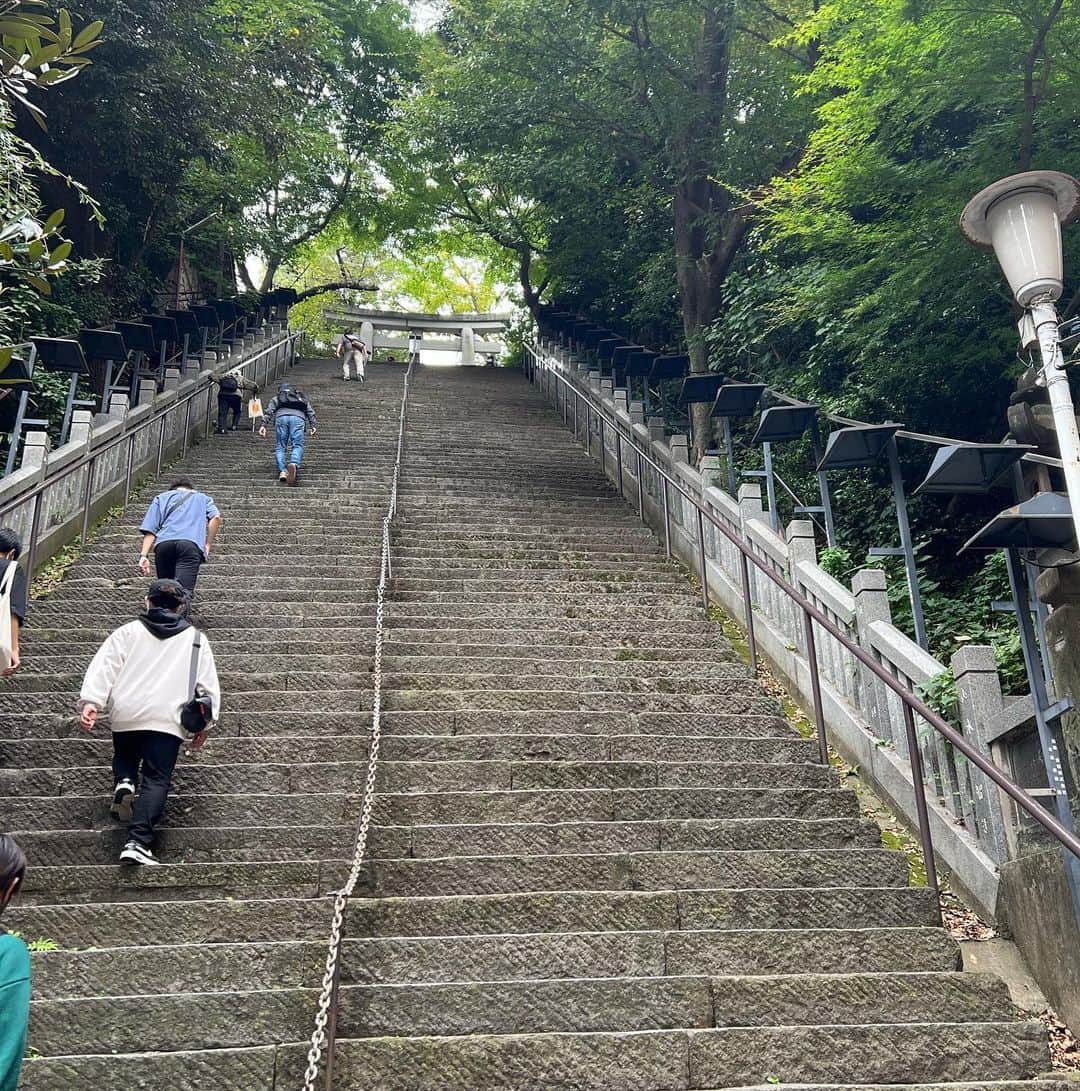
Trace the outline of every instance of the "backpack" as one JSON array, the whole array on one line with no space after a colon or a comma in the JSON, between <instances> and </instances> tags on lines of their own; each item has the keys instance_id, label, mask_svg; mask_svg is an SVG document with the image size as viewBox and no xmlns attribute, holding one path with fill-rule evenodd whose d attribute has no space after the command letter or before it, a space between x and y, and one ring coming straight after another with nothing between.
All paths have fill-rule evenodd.
<instances>
[{"instance_id":1,"label":"backpack","mask_svg":"<svg viewBox=\"0 0 1080 1091\"><path fill-rule=\"evenodd\" d=\"M237 378L233 375L226 375L221 378L219 384L220 392L229 394L238 392L239 384Z\"/></svg>"},{"instance_id":2,"label":"backpack","mask_svg":"<svg viewBox=\"0 0 1080 1091\"><path fill-rule=\"evenodd\" d=\"M0 669L5 669L11 665L13 654L13 635L11 605L11 599L14 581L18 566L16 561L10 560L0 580Z\"/></svg>"},{"instance_id":3,"label":"backpack","mask_svg":"<svg viewBox=\"0 0 1080 1091\"><path fill-rule=\"evenodd\" d=\"M288 409L306 412L307 408L307 400L301 392L290 387L286 392L278 394L277 403L277 409Z\"/></svg>"}]
</instances>

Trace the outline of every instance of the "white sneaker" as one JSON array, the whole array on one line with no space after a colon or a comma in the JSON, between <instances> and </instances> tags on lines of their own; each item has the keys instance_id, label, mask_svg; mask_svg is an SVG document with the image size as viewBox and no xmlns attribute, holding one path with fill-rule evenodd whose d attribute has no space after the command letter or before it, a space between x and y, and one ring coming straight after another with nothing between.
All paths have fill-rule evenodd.
<instances>
[{"instance_id":1,"label":"white sneaker","mask_svg":"<svg viewBox=\"0 0 1080 1091\"><path fill-rule=\"evenodd\" d=\"M132 809L135 796L135 786L130 779L123 779L115 785L110 811L114 817L123 822L130 822L132 818Z\"/></svg>"},{"instance_id":2,"label":"white sneaker","mask_svg":"<svg viewBox=\"0 0 1080 1091\"><path fill-rule=\"evenodd\" d=\"M155 858L151 850L134 840L130 840L124 846L119 857L120 862L132 863L139 865L160 865L160 861Z\"/></svg>"},{"instance_id":3,"label":"white sneaker","mask_svg":"<svg viewBox=\"0 0 1080 1091\"><path fill-rule=\"evenodd\" d=\"M280 471L278 481L288 481L288 474L286 470Z\"/></svg>"}]
</instances>

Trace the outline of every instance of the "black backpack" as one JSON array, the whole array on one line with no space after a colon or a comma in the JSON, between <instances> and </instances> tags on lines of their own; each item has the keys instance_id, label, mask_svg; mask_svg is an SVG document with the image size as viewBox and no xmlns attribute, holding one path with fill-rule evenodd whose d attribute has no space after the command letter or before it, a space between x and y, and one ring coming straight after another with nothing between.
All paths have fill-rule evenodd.
<instances>
[{"instance_id":1,"label":"black backpack","mask_svg":"<svg viewBox=\"0 0 1080 1091\"><path fill-rule=\"evenodd\" d=\"M239 384L237 378L233 375L226 375L221 378L219 385L221 392L229 394L238 392Z\"/></svg>"}]
</instances>

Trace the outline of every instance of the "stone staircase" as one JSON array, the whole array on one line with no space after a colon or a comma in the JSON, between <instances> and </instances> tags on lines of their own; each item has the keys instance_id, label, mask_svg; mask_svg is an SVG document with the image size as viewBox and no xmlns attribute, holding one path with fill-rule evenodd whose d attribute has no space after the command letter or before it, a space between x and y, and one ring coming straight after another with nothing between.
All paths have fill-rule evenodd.
<instances>
[{"instance_id":1,"label":"stone staircase","mask_svg":"<svg viewBox=\"0 0 1080 1091\"><path fill-rule=\"evenodd\" d=\"M905 858L881 849L876 829L750 677L716 626L703 620L697 594L517 373L476 369L419 369L412 390L384 664L384 738L370 860L347 918L335 1087L359 1091L657 1091L791 1085L1055 1091L1042 1024L1022 1021L996 978L958 972L958 947L936 924L928 891L908 887ZM402 369L372 366L366 385L342 385L332 364L308 365L296 374L321 416L298 490L278 486L266 442L235 433L193 450L183 467L220 502L227 532L198 589L224 684L223 730L179 768L156 869L122 869L113 862L124 835L107 818L109 740L80 734L71 712L81 674L99 639L134 611L143 582L132 573L141 501L97 536L59 590L36 606L25 640L25 674L0 690L0 827L15 831L34 865L6 924L61 948L37 954L26 1089L300 1089L325 952L331 892L344 880L365 767L378 536L393 460Z\"/></svg>"}]
</instances>

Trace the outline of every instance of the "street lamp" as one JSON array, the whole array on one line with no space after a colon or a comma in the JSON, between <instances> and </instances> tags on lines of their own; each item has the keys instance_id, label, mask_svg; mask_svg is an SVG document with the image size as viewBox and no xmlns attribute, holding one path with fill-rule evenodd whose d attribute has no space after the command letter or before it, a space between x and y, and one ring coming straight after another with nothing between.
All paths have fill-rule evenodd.
<instances>
[{"instance_id":1,"label":"street lamp","mask_svg":"<svg viewBox=\"0 0 1080 1091\"><path fill-rule=\"evenodd\" d=\"M983 189L965 206L959 225L969 240L981 248L993 250L1007 278L1017 303L1027 311L1020 329L1029 322L1035 327L1043 365L1043 379L1051 404L1074 526L1080 541L1080 438L1059 338L1059 322L1055 303L1063 291L1062 226L1071 223L1080 213L1080 180L1057 171L1031 171L1007 177Z\"/></svg>"}]
</instances>

